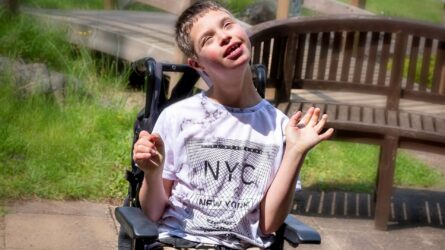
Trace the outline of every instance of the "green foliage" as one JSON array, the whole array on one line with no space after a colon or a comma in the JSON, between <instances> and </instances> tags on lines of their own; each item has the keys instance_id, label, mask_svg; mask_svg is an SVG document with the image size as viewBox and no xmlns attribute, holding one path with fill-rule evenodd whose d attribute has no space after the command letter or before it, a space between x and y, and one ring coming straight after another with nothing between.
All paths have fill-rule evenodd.
<instances>
[{"instance_id":1,"label":"green foliage","mask_svg":"<svg viewBox=\"0 0 445 250\"><path fill-rule=\"evenodd\" d=\"M219 2L227 8L231 12L236 16L237 16L244 12L249 5L250 5L255 1L249 0L220 0Z\"/></svg>"},{"instance_id":2,"label":"green foliage","mask_svg":"<svg viewBox=\"0 0 445 250\"><path fill-rule=\"evenodd\" d=\"M438 24L442 23L443 13L443 4L441 0L405 0L401 1L395 0L366 0L366 9L377 14L388 16L394 16L433 22ZM350 0L340 0L346 3L350 3Z\"/></svg>"},{"instance_id":3,"label":"green foliage","mask_svg":"<svg viewBox=\"0 0 445 250\"><path fill-rule=\"evenodd\" d=\"M103 9L104 5L103 0L62 0L64 1L56 0L23 0L22 3L29 6L42 8L59 9Z\"/></svg>"},{"instance_id":4,"label":"green foliage","mask_svg":"<svg viewBox=\"0 0 445 250\"><path fill-rule=\"evenodd\" d=\"M1 54L31 61L45 62L52 68L76 77L82 83L80 87L75 87L73 83L68 88L63 102L56 101L52 96L37 94L23 98L13 86L12 79L7 75L1 76L0 83L0 166L0 199L40 197L54 199L100 199L124 196L126 185L123 175L124 169L128 168L130 160L131 130L136 111L125 108L125 99L115 93L123 91L128 77L128 69L122 67L106 56L101 57L84 49L74 47L68 43L62 33L53 31L51 27L42 25L27 17L18 16L15 21L10 21L8 27L2 18L1 27L7 36L0 38L7 42L15 34L18 46L0 42ZM58 45L47 47L47 43L54 43Z\"/></svg>"},{"instance_id":5,"label":"green foliage","mask_svg":"<svg viewBox=\"0 0 445 250\"><path fill-rule=\"evenodd\" d=\"M67 67L67 62L72 57L71 53L72 49L71 45L67 43L64 35L66 32L60 29L49 28L47 24L41 23L36 23L36 20L28 16L20 15L10 17L6 17L5 12L0 10L0 33L2 34L0 37L0 54L13 58L19 57L24 60L40 62L48 64L51 68L59 69Z\"/></svg>"}]
</instances>

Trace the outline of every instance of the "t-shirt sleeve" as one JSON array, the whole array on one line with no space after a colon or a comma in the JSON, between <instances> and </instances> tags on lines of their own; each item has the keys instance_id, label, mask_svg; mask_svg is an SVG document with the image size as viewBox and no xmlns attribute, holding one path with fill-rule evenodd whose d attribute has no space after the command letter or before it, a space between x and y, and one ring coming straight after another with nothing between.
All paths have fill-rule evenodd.
<instances>
[{"instance_id":1,"label":"t-shirt sleeve","mask_svg":"<svg viewBox=\"0 0 445 250\"><path fill-rule=\"evenodd\" d=\"M175 159L173 151L174 151L174 141L175 136L174 135L176 131L174 124L173 117L169 116L169 112L165 109L160 115L157 120L153 129L153 133L158 133L162 139L164 143L165 156L164 157L164 166L162 178L170 180L177 180L176 174L175 167Z\"/></svg>"}]
</instances>

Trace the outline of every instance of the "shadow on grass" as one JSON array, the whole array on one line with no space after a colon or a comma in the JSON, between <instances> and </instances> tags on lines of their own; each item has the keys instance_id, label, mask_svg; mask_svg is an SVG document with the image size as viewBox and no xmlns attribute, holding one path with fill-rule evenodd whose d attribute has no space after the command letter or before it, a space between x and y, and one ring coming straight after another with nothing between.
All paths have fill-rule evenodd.
<instances>
[{"instance_id":1,"label":"shadow on grass","mask_svg":"<svg viewBox=\"0 0 445 250\"><path fill-rule=\"evenodd\" d=\"M307 188L296 193L291 213L295 214L324 217L368 219L373 220L374 216L374 193L370 192L366 192L360 193L344 191L314 191L314 189ZM388 229L392 230L416 226L428 226L441 228L445 229L445 191L439 191L405 188L394 188L392 198ZM343 185L342 190L347 190Z\"/></svg>"}]
</instances>

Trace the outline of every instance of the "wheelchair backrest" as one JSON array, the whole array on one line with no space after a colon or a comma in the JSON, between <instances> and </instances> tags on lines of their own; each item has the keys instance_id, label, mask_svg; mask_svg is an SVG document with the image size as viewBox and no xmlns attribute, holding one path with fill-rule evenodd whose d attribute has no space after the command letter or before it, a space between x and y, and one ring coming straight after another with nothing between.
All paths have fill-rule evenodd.
<instances>
[{"instance_id":1,"label":"wheelchair backrest","mask_svg":"<svg viewBox=\"0 0 445 250\"><path fill-rule=\"evenodd\" d=\"M157 119L162 110L171 104L193 95L196 89L195 86L201 76L196 70L189 66L184 64L169 64L156 62L154 58L146 58L138 63L143 65L143 69L146 75L145 83L146 93L145 107L139 113L134 125L134 130L133 147L137 140L141 131L144 130L151 132L153 129ZM128 194L128 198L130 202L130 206L139 206L137 198L137 191L143 179L143 173L136 165L132 158L133 146L131 152L131 163L132 167L131 171L127 171L126 178L129 182L130 186ZM254 84L261 97L265 97L266 71L263 65L259 64L251 66ZM174 86L170 94L171 95L167 95L171 78L165 73L172 72L183 73L178 81Z\"/></svg>"}]
</instances>

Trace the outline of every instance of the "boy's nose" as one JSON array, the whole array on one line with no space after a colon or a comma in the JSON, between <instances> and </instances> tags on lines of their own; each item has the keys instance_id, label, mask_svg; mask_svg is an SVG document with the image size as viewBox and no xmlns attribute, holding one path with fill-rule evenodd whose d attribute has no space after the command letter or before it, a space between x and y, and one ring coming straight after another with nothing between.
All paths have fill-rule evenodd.
<instances>
[{"instance_id":1,"label":"boy's nose","mask_svg":"<svg viewBox=\"0 0 445 250\"><path fill-rule=\"evenodd\" d=\"M226 45L230 43L231 36L223 32L221 34L221 38L220 45L222 46Z\"/></svg>"}]
</instances>

